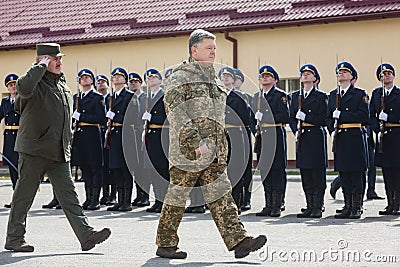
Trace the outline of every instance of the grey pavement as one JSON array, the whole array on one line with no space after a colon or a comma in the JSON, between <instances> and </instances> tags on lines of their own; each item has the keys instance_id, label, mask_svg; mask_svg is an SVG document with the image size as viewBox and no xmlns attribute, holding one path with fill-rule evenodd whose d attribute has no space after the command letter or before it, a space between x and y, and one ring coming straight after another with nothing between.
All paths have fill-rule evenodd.
<instances>
[{"instance_id":1,"label":"grey pavement","mask_svg":"<svg viewBox=\"0 0 400 267\"><path fill-rule=\"evenodd\" d=\"M41 205L50 201L52 196L51 184L42 184L28 216L26 240L36 247L34 253L13 253L3 249L9 211L2 206L11 200L12 189L9 183L1 182L0 191L0 265L9 266L193 266L201 267L206 266L400 266L400 256L399 241L400 227L400 218L393 216L379 216L378 211L386 206L386 200L364 201L365 210L361 220L339 220L333 218L334 210L343 206L342 195L339 191L335 201L329 196L328 189L325 198L326 209L322 219L297 219L296 215L305 202L299 176L289 176L286 201L286 210L280 218L258 217L253 215L263 207L263 192L260 178L256 177L253 187L252 210L242 213L241 219L245 227L251 235L266 234L268 238L267 245L261 250L243 259L238 260L225 247L209 212L205 214L185 214L179 230L180 240L179 248L188 252L188 258L184 260L171 260L155 257L155 237L159 215L144 212L145 208L137 208L128 213L108 212L103 208L99 211L86 211L91 225L97 229L105 227L111 228L112 234L109 239L88 252L82 252L78 241L74 235L62 210L41 210ZM384 187L380 177L376 186L378 194L384 196ZM80 201L84 199L83 183L76 183ZM329 181L334 177L328 177Z\"/></svg>"}]
</instances>

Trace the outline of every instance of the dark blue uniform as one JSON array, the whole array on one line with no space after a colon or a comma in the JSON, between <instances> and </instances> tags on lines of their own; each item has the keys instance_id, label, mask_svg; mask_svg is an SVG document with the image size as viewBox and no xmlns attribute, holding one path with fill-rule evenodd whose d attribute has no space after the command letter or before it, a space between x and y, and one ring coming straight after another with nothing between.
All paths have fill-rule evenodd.
<instances>
[{"instance_id":1,"label":"dark blue uniform","mask_svg":"<svg viewBox=\"0 0 400 267\"><path fill-rule=\"evenodd\" d=\"M144 130L144 122L141 118L146 110L146 101L147 97L145 93L142 91L140 95L134 94L134 98L137 100L139 109L138 118L138 123L135 129L137 145L138 157L138 164L137 169L135 173L135 180L137 195L135 199L132 203L133 206L149 206L149 197L148 193L150 189L150 179L146 177L144 170L144 154L145 152L144 145L142 142L142 133Z\"/></svg>"},{"instance_id":2,"label":"dark blue uniform","mask_svg":"<svg viewBox=\"0 0 400 267\"><path fill-rule=\"evenodd\" d=\"M111 175L109 165L109 148L106 148L104 144L106 135L108 118L104 117L102 122L100 126L101 130L103 163L102 167L103 179L103 196L100 201L100 204L105 205L114 205L116 201L116 189L115 180L113 176ZM110 95L109 93L103 97L107 111L109 108L109 101Z\"/></svg>"},{"instance_id":3,"label":"dark blue uniform","mask_svg":"<svg viewBox=\"0 0 400 267\"><path fill-rule=\"evenodd\" d=\"M253 164L252 141L251 137L254 132L255 134L255 128L254 121L250 120L249 124L246 128L247 138L249 142L249 145L250 153L248 153L247 165L243 176L243 201L242 205L241 210L249 210L251 207L251 197L253 174L252 170ZM250 118L254 117L254 114L250 106L252 102L252 95L248 94L249 93L244 93L245 96L247 100L248 112Z\"/></svg>"},{"instance_id":4,"label":"dark blue uniform","mask_svg":"<svg viewBox=\"0 0 400 267\"><path fill-rule=\"evenodd\" d=\"M115 210L124 211L131 210L131 200L133 184L133 178L128 166L133 166L134 172L137 165L137 155L136 144L135 125L138 125L138 104L135 98L133 98L134 93L124 88L122 88L118 96L114 93L111 111L115 113L111 130L110 140L109 161L109 167L117 185L118 197L118 203L107 210ZM129 157L125 157L124 151L124 147L130 148L129 151Z\"/></svg>"},{"instance_id":5,"label":"dark blue uniform","mask_svg":"<svg viewBox=\"0 0 400 267\"><path fill-rule=\"evenodd\" d=\"M260 100L260 111L263 115L260 126L261 130L261 154L257 154L258 160L258 168L260 171L264 189L266 204L266 208L275 210L280 209L284 190L285 174L285 169L287 165L287 148L285 124L289 122L289 118L288 95L283 91L273 86L267 93L261 92L256 93L253 97L252 110L257 112L260 93L262 94Z\"/></svg>"},{"instance_id":6,"label":"dark blue uniform","mask_svg":"<svg viewBox=\"0 0 400 267\"><path fill-rule=\"evenodd\" d=\"M159 90L156 95L149 99L149 112L151 115L151 119L149 123L149 130L147 134L146 152L144 156L144 166L147 177L151 179L157 203L152 207L156 208L157 213L160 209L169 184L169 162L167 157L169 149L169 133L167 117L165 111L163 99L164 99L164 94L163 90Z\"/></svg>"},{"instance_id":7,"label":"dark blue uniform","mask_svg":"<svg viewBox=\"0 0 400 267\"><path fill-rule=\"evenodd\" d=\"M386 96L384 101L385 107L384 112L388 114L387 120L384 124L383 147L383 153L380 153L380 144L377 139L375 153L375 165L381 167L382 167L383 176L385 185L385 189L388 201L388 206L385 212L379 212L384 215L390 214L394 211L399 213L400 195L400 169L398 156L400 149L400 89L396 86L394 86L390 94ZM376 133L380 132L378 116L381 111L381 105L382 87L373 90L370 105L370 117L371 127Z\"/></svg>"},{"instance_id":8,"label":"dark blue uniform","mask_svg":"<svg viewBox=\"0 0 400 267\"><path fill-rule=\"evenodd\" d=\"M240 204L243 188L243 176L246 169L250 151L248 136L246 131L246 127L249 127L250 121L250 116L247 103L246 104L245 96L239 91L233 88L227 96L225 115L225 127L227 132L228 148L228 158L227 173L232 186L232 196L237 206L238 210L240 209Z\"/></svg>"},{"instance_id":9,"label":"dark blue uniform","mask_svg":"<svg viewBox=\"0 0 400 267\"><path fill-rule=\"evenodd\" d=\"M3 149L3 155L8 159L3 158L3 164L9 166L9 171L12 184L14 190L18 177L18 171L11 165L18 166L18 153L14 151L14 147L18 129L20 116L14 109L14 103L11 103L10 95L2 99L0 110L0 122L3 118L5 122L4 138Z\"/></svg>"},{"instance_id":10,"label":"dark blue uniform","mask_svg":"<svg viewBox=\"0 0 400 267\"><path fill-rule=\"evenodd\" d=\"M83 91L80 96L74 95L74 106L78 108L75 110L80 113L79 121L74 120L75 126L71 152L71 165L80 166L85 185L86 196L86 200L82 205L84 209L99 209L99 196L103 180L101 167L103 163L102 143L100 126L103 122L105 115L105 106L103 96L92 89L86 93L83 98ZM77 97L79 97L79 105L77 106Z\"/></svg>"},{"instance_id":11,"label":"dark blue uniform","mask_svg":"<svg viewBox=\"0 0 400 267\"><path fill-rule=\"evenodd\" d=\"M315 88L308 92L308 96L304 99L304 90L302 93L302 104L301 111L306 114L305 121L301 123L302 130L298 142L296 152L296 167L300 169L303 189L305 193L306 197L308 211L304 216L320 213L322 206L324 194L326 187L327 148L326 141L326 132L324 128L326 124L326 115L328 98L326 94ZM290 115L290 126L293 133L298 132L299 122L296 118L296 114L299 109L299 91L295 91L291 96Z\"/></svg>"},{"instance_id":12,"label":"dark blue uniform","mask_svg":"<svg viewBox=\"0 0 400 267\"><path fill-rule=\"evenodd\" d=\"M341 111L338 121L339 128L336 140L336 151L334 154L334 164L335 170L339 172L341 179L342 187L345 199L345 207L349 207L340 215L336 217L340 218L348 218L350 214L350 205L353 213L361 209L361 204L364 187L365 172L368 166L368 153L366 139L366 131L364 126L368 124L369 119L368 96L364 90L355 87L351 85L344 96L340 98L340 104L338 109ZM328 104L327 123L328 132L332 133L335 129L334 125L335 121L332 114L336 107L336 99L337 89L330 92Z\"/></svg>"}]
</instances>

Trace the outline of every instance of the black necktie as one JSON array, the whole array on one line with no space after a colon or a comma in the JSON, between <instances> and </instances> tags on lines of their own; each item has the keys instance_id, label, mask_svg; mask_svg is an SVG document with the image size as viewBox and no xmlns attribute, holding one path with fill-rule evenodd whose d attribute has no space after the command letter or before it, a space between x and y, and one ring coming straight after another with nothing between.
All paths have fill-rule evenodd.
<instances>
[{"instance_id":1,"label":"black necktie","mask_svg":"<svg viewBox=\"0 0 400 267\"><path fill-rule=\"evenodd\" d=\"M11 99L11 105L15 104L14 103L14 99Z\"/></svg>"},{"instance_id":2,"label":"black necktie","mask_svg":"<svg viewBox=\"0 0 400 267\"><path fill-rule=\"evenodd\" d=\"M345 93L345 91L343 90L341 90L341 97L343 97Z\"/></svg>"},{"instance_id":3,"label":"black necktie","mask_svg":"<svg viewBox=\"0 0 400 267\"><path fill-rule=\"evenodd\" d=\"M390 93L389 90L385 90L386 94L384 95L389 96Z\"/></svg>"},{"instance_id":4,"label":"black necktie","mask_svg":"<svg viewBox=\"0 0 400 267\"><path fill-rule=\"evenodd\" d=\"M308 92L305 92L304 97L305 98L307 98L308 94Z\"/></svg>"}]
</instances>

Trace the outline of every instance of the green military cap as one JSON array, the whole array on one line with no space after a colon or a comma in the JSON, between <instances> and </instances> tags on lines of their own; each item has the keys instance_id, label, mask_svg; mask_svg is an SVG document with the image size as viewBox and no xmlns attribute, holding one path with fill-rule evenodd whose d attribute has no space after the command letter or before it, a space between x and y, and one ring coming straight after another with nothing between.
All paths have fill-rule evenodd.
<instances>
[{"instance_id":1,"label":"green military cap","mask_svg":"<svg viewBox=\"0 0 400 267\"><path fill-rule=\"evenodd\" d=\"M60 45L56 43L41 43L36 45L37 56L47 55L55 57L62 56L64 56L65 55L60 52Z\"/></svg>"}]
</instances>

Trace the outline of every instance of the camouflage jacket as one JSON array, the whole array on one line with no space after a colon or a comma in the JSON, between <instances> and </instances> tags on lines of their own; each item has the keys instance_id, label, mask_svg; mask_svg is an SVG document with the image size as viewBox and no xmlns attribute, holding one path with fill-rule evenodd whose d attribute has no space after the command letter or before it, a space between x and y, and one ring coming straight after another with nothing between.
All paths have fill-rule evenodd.
<instances>
[{"instance_id":1,"label":"camouflage jacket","mask_svg":"<svg viewBox=\"0 0 400 267\"><path fill-rule=\"evenodd\" d=\"M171 76L167 79L164 101L166 111L170 125L170 142L169 155L170 167L175 166L183 170L194 171L199 171L207 167L212 162L217 160L219 164L226 164L227 156L227 142L224 127L224 115L227 95L225 87L217 77L213 66L205 68L200 66L197 62L185 62L175 68ZM194 150L203 144L207 144L209 152L201 155L198 159Z\"/></svg>"}]
</instances>

